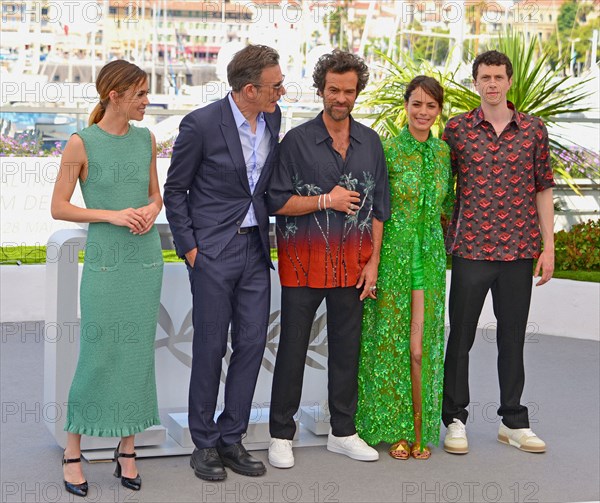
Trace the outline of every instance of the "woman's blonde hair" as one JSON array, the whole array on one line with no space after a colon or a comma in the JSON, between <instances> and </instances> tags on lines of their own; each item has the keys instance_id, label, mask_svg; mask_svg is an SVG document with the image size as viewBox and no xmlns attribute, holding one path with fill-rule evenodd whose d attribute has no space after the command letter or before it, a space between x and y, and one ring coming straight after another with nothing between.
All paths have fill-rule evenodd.
<instances>
[{"instance_id":1,"label":"woman's blonde hair","mask_svg":"<svg viewBox=\"0 0 600 503\"><path fill-rule=\"evenodd\" d=\"M107 106L109 102L109 93L114 90L120 95L122 94L133 86L141 85L147 78L146 72L134 64L124 60L115 60L105 65L98 74L96 81L96 89L100 97L100 100L91 113L89 117L88 125L92 125L99 122L104 115Z\"/></svg>"}]
</instances>

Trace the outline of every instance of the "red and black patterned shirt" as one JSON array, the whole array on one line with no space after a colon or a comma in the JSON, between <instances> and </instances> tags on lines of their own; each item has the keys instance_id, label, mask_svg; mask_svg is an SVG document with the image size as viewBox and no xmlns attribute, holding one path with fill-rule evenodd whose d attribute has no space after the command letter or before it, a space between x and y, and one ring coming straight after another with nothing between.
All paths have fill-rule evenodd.
<instances>
[{"instance_id":1,"label":"red and black patterned shirt","mask_svg":"<svg viewBox=\"0 0 600 503\"><path fill-rule=\"evenodd\" d=\"M536 193L555 185L550 164L548 134L542 119L516 111L513 104L509 102L508 106L513 110L513 117L501 134L497 135L491 123L485 120L481 107L449 119L442 138L450 145L453 174L457 175L456 203L446 239L447 253L467 259L509 261L520 259L537 258L541 252L541 234L536 204Z\"/></svg>"},{"instance_id":2,"label":"red and black patterned shirt","mask_svg":"<svg viewBox=\"0 0 600 503\"><path fill-rule=\"evenodd\" d=\"M308 196L328 193L337 185L360 193L359 209L352 216L329 208L300 216L277 216L276 223L278 250L278 267L281 285L287 287L331 288L355 286L372 253L372 221L374 217L383 223L390 215L389 186L384 152L380 139L375 131L357 122L350 115L350 143L345 160L333 147L331 137L323 121L323 111L317 117L290 130L282 140L280 148L280 163L273 172L268 192L268 205L272 214L284 206L293 195Z\"/></svg>"}]
</instances>

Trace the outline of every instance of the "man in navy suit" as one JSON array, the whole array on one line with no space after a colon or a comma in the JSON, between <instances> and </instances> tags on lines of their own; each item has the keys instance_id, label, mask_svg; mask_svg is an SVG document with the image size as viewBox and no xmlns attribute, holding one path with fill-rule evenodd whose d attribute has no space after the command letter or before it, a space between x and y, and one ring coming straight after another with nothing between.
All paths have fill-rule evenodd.
<instances>
[{"instance_id":1,"label":"man in navy suit","mask_svg":"<svg viewBox=\"0 0 600 503\"><path fill-rule=\"evenodd\" d=\"M189 426L195 449L190 462L196 476L206 480L222 480L226 478L225 466L242 475L257 476L267 472L264 464L247 453L240 440L247 429L252 400L265 346L270 306L270 266L269 221L266 203L266 191L271 172L276 162L281 115L277 102L285 92L278 54L273 48L251 44L234 55L226 70L232 91L225 98L190 113L182 120L164 190L164 202L177 253L186 260L193 299L193 353L189 400ZM222 359L226 353L230 323L233 350L226 375L224 409L215 422L214 417L221 376Z\"/></svg>"}]
</instances>

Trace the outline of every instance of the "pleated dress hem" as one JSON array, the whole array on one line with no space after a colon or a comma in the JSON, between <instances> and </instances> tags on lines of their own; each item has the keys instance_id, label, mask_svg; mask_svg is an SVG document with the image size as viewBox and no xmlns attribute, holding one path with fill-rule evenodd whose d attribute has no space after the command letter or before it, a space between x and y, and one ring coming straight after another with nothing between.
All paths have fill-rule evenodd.
<instances>
[{"instance_id":1,"label":"pleated dress hem","mask_svg":"<svg viewBox=\"0 0 600 503\"><path fill-rule=\"evenodd\" d=\"M80 426L70 423L65 424L64 430L70 433L98 437L125 437L137 434L153 426L162 424L161 423L159 418L153 418L139 425L106 429L92 428L88 426Z\"/></svg>"}]
</instances>

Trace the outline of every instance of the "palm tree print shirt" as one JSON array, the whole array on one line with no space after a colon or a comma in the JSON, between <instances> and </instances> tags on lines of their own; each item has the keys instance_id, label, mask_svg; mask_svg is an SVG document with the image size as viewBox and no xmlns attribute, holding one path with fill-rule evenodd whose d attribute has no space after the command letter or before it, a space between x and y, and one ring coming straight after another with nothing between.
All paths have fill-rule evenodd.
<instances>
[{"instance_id":1,"label":"palm tree print shirt","mask_svg":"<svg viewBox=\"0 0 600 503\"><path fill-rule=\"evenodd\" d=\"M354 286L372 253L372 219L376 218L383 222L389 218L389 189L385 158L381 142L376 132L350 118L350 143L345 160L333 149L332 140L324 124L321 112L317 117L293 129L283 138L280 148L280 163L273 173L268 193L269 209L272 214L283 206L292 195L311 196L328 193L337 185L360 193L359 211L352 215L329 209L295 217L277 216L276 223L279 274L282 286L295 287L330 288Z\"/></svg>"}]
</instances>

